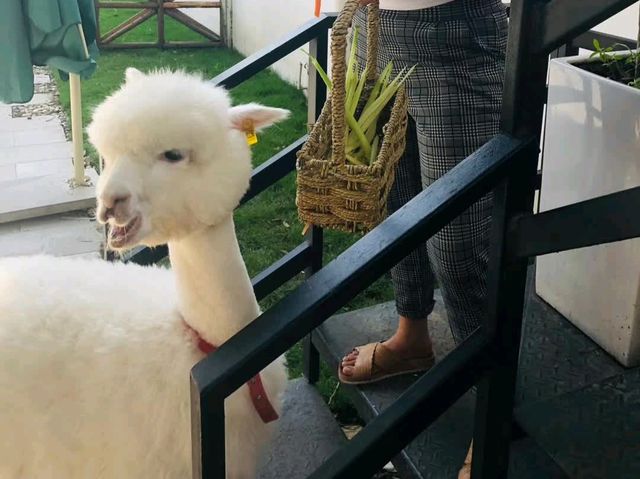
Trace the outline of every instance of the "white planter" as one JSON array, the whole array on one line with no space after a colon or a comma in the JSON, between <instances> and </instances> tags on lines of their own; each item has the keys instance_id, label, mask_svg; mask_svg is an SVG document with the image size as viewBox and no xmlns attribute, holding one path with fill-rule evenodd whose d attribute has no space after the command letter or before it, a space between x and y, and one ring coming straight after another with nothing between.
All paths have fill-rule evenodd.
<instances>
[{"instance_id":1,"label":"white planter","mask_svg":"<svg viewBox=\"0 0 640 479\"><path fill-rule=\"evenodd\" d=\"M548 108L544 144L543 173L540 210L544 211L640 185L640 91L577 68L574 64L586 59L575 58L553 60L550 65ZM548 255L537 259L536 291L539 295L624 365L635 366L640 364L640 238L621 242Z\"/></svg>"}]
</instances>

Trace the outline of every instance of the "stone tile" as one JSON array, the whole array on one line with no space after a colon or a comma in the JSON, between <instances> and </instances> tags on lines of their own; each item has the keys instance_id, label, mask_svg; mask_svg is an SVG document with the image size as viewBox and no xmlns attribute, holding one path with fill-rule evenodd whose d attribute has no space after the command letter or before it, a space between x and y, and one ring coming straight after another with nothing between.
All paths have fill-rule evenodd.
<instances>
[{"instance_id":1,"label":"stone tile","mask_svg":"<svg viewBox=\"0 0 640 479\"><path fill-rule=\"evenodd\" d=\"M21 232L31 232L35 231L40 233L47 234L58 229L62 222L71 227L77 224L92 223L94 228L101 228L95 221L90 210L80 210L70 212L26 220L21 221L17 223Z\"/></svg>"},{"instance_id":2,"label":"stone tile","mask_svg":"<svg viewBox=\"0 0 640 479\"><path fill-rule=\"evenodd\" d=\"M0 224L0 238L4 235L6 235L19 232L20 230L20 222L13 222L15 223Z\"/></svg>"},{"instance_id":3,"label":"stone tile","mask_svg":"<svg viewBox=\"0 0 640 479\"><path fill-rule=\"evenodd\" d=\"M6 131L0 131L0 149L15 146L15 134L14 132Z\"/></svg>"},{"instance_id":4,"label":"stone tile","mask_svg":"<svg viewBox=\"0 0 640 479\"><path fill-rule=\"evenodd\" d=\"M36 93L33 97L33 98L27 103L31 105L40 104L50 103L54 102L54 97L53 93Z\"/></svg>"},{"instance_id":5,"label":"stone tile","mask_svg":"<svg viewBox=\"0 0 640 479\"><path fill-rule=\"evenodd\" d=\"M73 176L73 163L70 157L65 159L48 160L29 162L19 163L15 165L16 177L19 178L34 177L52 174L66 173L69 177Z\"/></svg>"},{"instance_id":6,"label":"stone tile","mask_svg":"<svg viewBox=\"0 0 640 479\"><path fill-rule=\"evenodd\" d=\"M10 105L0 103L0 131L10 131L8 125L12 118L12 110Z\"/></svg>"},{"instance_id":7,"label":"stone tile","mask_svg":"<svg viewBox=\"0 0 640 479\"><path fill-rule=\"evenodd\" d=\"M84 253L68 255L67 257L71 258L84 259L82 260L87 259L91 260L96 259L102 259L100 252L96 251L97 252Z\"/></svg>"},{"instance_id":8,"label":"stone tile","mask_svg":"<svg viewBox=\"0 0 640 479\"><path fill-rule=\"evenodd\" d=\"M16 170L15 165L3 165L5 166L0 166L0 182L8 181L16 179Z\"/></svg>"},{"instance_id":9,"label":"stone tile","mask_svg":"<svg viewBox=\"0 0 640 479\"><path fill-rule=\"evenodd\" d=\"M13 118L11 116L11 112L9 111L8 113L3 111L0 111L0 132L9 132L13 131L12 128L12 122Z\"/></svg>"},{"instance_id":10,"label":"stone tile","mask_svg":"<svg viewBox=\"0 0 640 479\"><path fill-rule=\"evenodd\" d=\"M13 145L8 146L24 146L45 144L52 143L65 142L66 138L62 127L59 123L55 124L49 125L40 129L13 132ZM0 133L0 145L2 145L2 133Z\"/></svg>"},{"instance_id":11,"label":"stone tile","mask_svg":"<svg viewBox=\"0 0 640 479\"><path fill-rule=\"evenodd\" d=\"M29 118L5 118L0 115L0 131L12 131L35 130L61 124L57 115L45 115Z\"/></svg>"},{"instance_id":12,"label":"stone tile","mask_svg":"<svg viewBox=\"0 0 640 479\"><path fill-rule=\"evenodd\" d=\"M51 76L47 74L35 74L34 77L34 84L38 84L49 83L52 81Z\"/></svg>"},{"instance_id":13,"label":"stone tile","mask_svg":"<svg viewBox=\"0 0 640 479\"><path fill-rule=\"evenodd\" d=\"M0 165L14 164L45 160L57 159L72 158L72 144L69 142L59 142L47 144L9 147L0 149Z\"/></svg>"}]
</instances>

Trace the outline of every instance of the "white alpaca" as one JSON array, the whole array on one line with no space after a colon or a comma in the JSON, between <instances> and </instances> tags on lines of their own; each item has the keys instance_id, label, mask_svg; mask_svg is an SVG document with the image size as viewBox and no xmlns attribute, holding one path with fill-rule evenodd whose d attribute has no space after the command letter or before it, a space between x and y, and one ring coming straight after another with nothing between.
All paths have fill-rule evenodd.
<instances>
[{"instance_id":1,"label":"white alpaca","mask_svg":"<svg viewBox=\"0 0 640 479\"><path fill-rule=\"evenodd\" d=\"M151 246L168 242L173 269L45 257L21 257L0 260L0 479L155 479L191 478L189 375L191 367L203 357L194 330L206 341L218 346L258 316L259 309L235 236L232 212L247 189L251 171L250 152L243 130L249 123L261 129L286 116L288 111L251 104L231 108L227 92L191 75L165 72L146 74L129 69L123 86L97 108L87 132L106 163L98 185L98 220L112 224L111 247L121 250L140 243ZM257 459L275 423L264 424L253 405L246 385L242 387L226 401L227 439L227 478L254 478ZM286 378L283 362L280 358L261 373L267 396L278 412Z\"/></svg>"}]
</instances>

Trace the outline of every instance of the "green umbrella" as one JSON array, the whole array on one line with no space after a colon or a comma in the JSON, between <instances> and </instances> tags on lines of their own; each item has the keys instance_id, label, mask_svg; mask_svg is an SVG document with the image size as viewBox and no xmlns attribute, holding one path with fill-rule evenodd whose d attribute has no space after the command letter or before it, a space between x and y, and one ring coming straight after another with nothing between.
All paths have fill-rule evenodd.
<instances>
[{"instance_id":1,"label":"green umbrella","mask_svg":"<svg viewBox=\"0 0 640 479\"><path fill-rule=\"evenodd\" d=\"M76 165L76 183L84 183L84 171L80 169L82 162L82 121L80 114L80 87L79 78L88 78L95 71L97 55L95 6L93 0L0 0L0 101L8 103L21 103L30 101L33 95L33 65L46 65L58 69L65 80L70 73L72 120L72 129L74 140L74 161Z\"/></svg>"},{"instance_id":2,"label":"green umbrella","mask_svg":"<svg viewBox=\"0 0 640 479\"><path fill-rule=\"evenodd\" d=\"M9 103L20 103L29 101L33 94L33 80L32 65L45 65L59 69L64 76L68 73L78 74L84 79L91 75L95 69L95 58L97 58L95 9L93 0L1 0L0 8L0 100Z\"/></svg>"}]
</instances>

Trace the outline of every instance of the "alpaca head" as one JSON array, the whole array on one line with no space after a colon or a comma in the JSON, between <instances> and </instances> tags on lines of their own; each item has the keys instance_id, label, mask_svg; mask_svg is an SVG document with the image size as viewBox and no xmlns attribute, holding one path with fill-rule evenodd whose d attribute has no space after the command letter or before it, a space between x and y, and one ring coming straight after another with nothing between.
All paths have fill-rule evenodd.
<instances>
[{"instance_id":1,"label":"alpaca head","mask_svg":"<svg viewBox=\"0 0 640 479\"><path fill-rule=\"evenodd\" d=\"M128 68L124 85L96 108L87 130L90 140L104 160L104 169L97 184L98 220L110 224L109 246L114 249L126 249L138 244L153 246L165 243L218 223L230 215L248 188L251 172L250 148L246 140L245 130L252 125L257 131L286 117L289 111L252 104L232 107L226 91L205 81L200 77L180 72L159 71L147 74Z\"/></svg>"}]
</instances>

